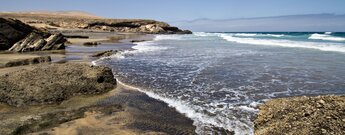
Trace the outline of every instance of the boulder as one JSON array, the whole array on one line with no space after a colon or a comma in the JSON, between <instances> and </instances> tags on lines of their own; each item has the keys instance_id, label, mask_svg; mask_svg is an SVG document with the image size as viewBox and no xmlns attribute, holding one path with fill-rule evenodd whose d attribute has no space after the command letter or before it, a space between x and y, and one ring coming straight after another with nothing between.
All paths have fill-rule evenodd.
<instances>
[{"instance_id":1,"label":"boulder","mask_svg":"<svg viewBox=\"0 0 345 135\"><path fill-rule=\"evenodd\" d=\"M29 34L34 31L38 31L38 30L30 26L25 24L18 20L0 18L0 50L5 50L9 49L12 45L25 37Z\"/></svg>"},{"instance_id":2,"label":"boulder","mask_svg":"<svg viewBox=\"0 0 345 135\"><path fill-rule=\"evenodd\" d=\"M51 35L47 38L40 33L34 32L33 32L28 35L28 36L14 44L9 50L9 51L24 52L31 51L35 51L54 50L65 49L64 42L65 44L66 40L62 34L55 34Z\"/></svg>"},{"instance_id":3,"label":"boulder","mask_svg":"<svg viewBox=\"0 0 345 135\"><path fill-rule=\"evenodd\" d=\"M132 40L130 42L132 43L143 42L148 40Z\"/></svg>"},{"instance_id":4,"label":"boulder","mask_svg":"<svg viewBox=\"0 0 345 135\"><path fill-rule=\"evenodd\" d=\"M189 30L183 30L180 32L175 33L177 34L193 34L193 32Z\"/></svg>"},{"instance_id":5,"label":"boulder","mask_svg":"<svg viewBox=\"0 0 345 135\"><path fill-rule=\"evenodd\" d=\"M65 49L64 42L66 42L67 41L61 33L57 33L59 34L54 34L49 36L46 40L47 42L41 50L54 50Z\"/></svg>"},{"instance_id":6,"label":"boulder","mask_svg":"<svg viewBox=\"0 0 345 135\"><path fill-rule=\"evenodd\" d=\"M35 44L38 44L39 40L43 38L43 36L38 33L34 32L33 32L28 35L28 36L14 44L9 50L10 51L22 52L27 51L32 49L34 48L30 48Z\"/></svg>"},{"instance_id":7,"label":"boulder","mask_svg":"<svg viewBox=\"0 0 345 135\"><path fill-rule=\"evenodd\" d=\"M98 42L86 42L82 44L85 46L96 46L102 43Z\"/></svg>"},{"instance_id":8,"label":"boulder","mask_svg":"<svg viewBox=\"0 0 345 135\"><path fill-rule=\"evenodd\" d=\"M0 76L0 102L3 102L13 106L35 105L44 104L50 104L59 103L74 96L79 95L90 95L104 93L114 88L116 84L114 77L110 68L105 67L101 66L91 66L86 64L66 63L64 64L43 64L37 65L37 67L33 69L22 70L14 72Z\"/></svg>"}]
</instances>

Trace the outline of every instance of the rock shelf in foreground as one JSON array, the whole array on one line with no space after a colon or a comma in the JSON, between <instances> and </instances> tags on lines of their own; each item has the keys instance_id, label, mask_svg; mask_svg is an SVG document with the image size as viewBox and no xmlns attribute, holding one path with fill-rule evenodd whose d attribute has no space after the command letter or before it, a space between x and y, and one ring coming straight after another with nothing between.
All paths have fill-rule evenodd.
<instances>
[{"instance_id":1,"label":"rock shelf in foreground","mask_svg":"<svg viewBox=\"0 0 345 135\"><path fill-rule=\"evenodd\" d=\"M262 135L289 134L304 135L339 134L345 134L345 96L326 96L308 97L305 96L301 97L295 97L276 99L271 100L260 106L260 111L255 122L255 135Z\"/></svg>"},{"instance_id":2,"label":"rock shelf in foreground","mask_svg":"<svg viewBox=\"0 0 345 135\"><path fill-rule=\"evenodd\" d=\"M48 104L59 103L73 96L80 95L91 95L103 93L109 91L115 87L116 81L112 73L111 69L106 67L100 66L91 66L86 64L67 63L63 64L41 64L32 70L24 70L18 71L0 76L0 102L3 102L13 106L35 105L42 104Z\"/></svg>"}]
</instances>

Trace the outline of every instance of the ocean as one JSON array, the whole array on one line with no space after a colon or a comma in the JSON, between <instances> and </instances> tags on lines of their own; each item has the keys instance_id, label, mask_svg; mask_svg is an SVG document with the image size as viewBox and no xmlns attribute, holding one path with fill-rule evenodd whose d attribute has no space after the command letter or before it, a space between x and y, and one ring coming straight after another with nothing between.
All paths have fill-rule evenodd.
<instances>
[{"instance_id":1,"label":"ocean","mask_svg":"<svg viewBox=\"0 0 345 135\"><path fill-rule=\"evenodd\" d=\"M276 32L226 33L216 33L197 32L189 35L158 35L151 41L137 43L132 49L93 62L99 65L106 65L112 68L115 75L119 82L129 86L134 87L152 97L163 101L193 120L198 134L210 134L222 129L233 131L237 134L253 134L255 114L259 111L258 105L270 99L284 97L309 95L309 96L329 94L337 95L345 94L345 33L329 32Z\"/></svg>"}]
</instances>

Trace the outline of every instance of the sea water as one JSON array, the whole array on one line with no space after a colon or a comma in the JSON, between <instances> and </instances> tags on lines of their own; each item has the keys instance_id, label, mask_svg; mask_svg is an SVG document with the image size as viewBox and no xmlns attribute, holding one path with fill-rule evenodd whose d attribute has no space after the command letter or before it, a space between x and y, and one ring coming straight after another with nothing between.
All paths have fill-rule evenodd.
<instances>
[{"instance_id":1,"label":"sea water","mask_svg":"<svg viewBox=\"0 0 345 135\"><path fill-rule=\"evenodd\" d=\"M123 52L94 62L94 63L106 65L112 68L115 75L119 82L136 88L154 98L164 101L193 120L198 134L211 134L220 128L235 132L235 134L254 134L253 122L258 109L258 105L269 99L283 97L308 95L345 94L345 33L324 32L314 33L307 32L291 33L287 32L273 33L213 33L197 32L190 35L159 35L152 41L137 43L132 50Z\"/></svg>"}]
</instances>

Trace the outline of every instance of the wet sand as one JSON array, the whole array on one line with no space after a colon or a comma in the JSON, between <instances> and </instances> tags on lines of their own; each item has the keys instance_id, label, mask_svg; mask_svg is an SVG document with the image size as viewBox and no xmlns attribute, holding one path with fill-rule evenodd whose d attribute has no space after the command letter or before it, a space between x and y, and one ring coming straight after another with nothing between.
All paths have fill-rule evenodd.
<instances>
[{"instance_id":1,"label":"wet sand","mask_svg":"<svg viewBox=\"0 0 345 135\"><path fill-rule=\"evenodd\" d=\"M98 134L194 134L194 126L191 126L193 122L181 114L178 113L172 108L167 107L165 103L153 99L142 93L121 85L119 85L115 90L105 95L97 97L88 97L90 104L97 104L97 106L117 105L115 104L123 105L123 111L120 111L109 114L103 113L99 111L89 111L84 113L84 117L82 118L67 122L53 128L49 128L34 134L48 133L49 134ZM77 101L84 99L78 97L64 103L64 105L72 104L75 105Z\"/></svg>"},{"instance_id":2,"label":"wet sand","mask_svg":"<svg viewBox=\"0 0 345 135\"><path fill-rule=\"evenodd\" d=\"M2 104L0 106L1 133L3 134L7 131L11 131L15 130L19 133L43 134L93 134L145 134L194 134L195 127L192 124L192 120L188 119L184 115L179 113L174 109L169 107L163 102L152 99L145 94L124 86L118 84L117 88L103 95L91 96L80 96L72 98L58 105L52 105L28 107L18 108L9 106ZM61 123L53 118L47 117L47 113L49 117L69 117L70 120ZM108 107L121 106L118 110L107 110ZM98 107L98 110L89 109L83 110L83 108L87 108L90 107ZM48 126L46 128L42 127L36 128L42 125Z\"/></svg>"}]
</instances>

